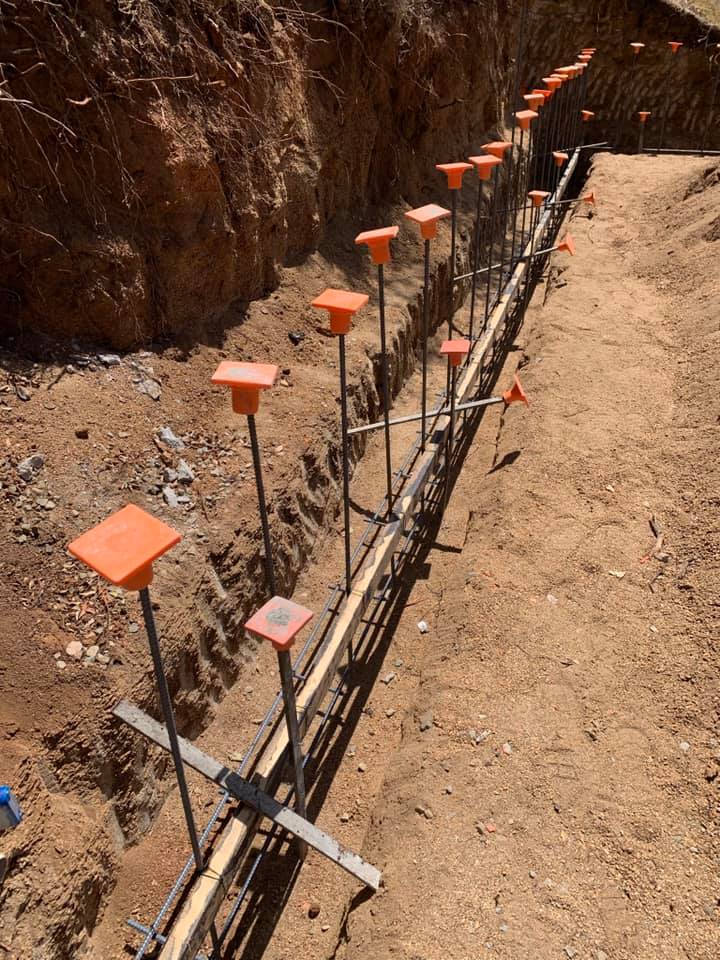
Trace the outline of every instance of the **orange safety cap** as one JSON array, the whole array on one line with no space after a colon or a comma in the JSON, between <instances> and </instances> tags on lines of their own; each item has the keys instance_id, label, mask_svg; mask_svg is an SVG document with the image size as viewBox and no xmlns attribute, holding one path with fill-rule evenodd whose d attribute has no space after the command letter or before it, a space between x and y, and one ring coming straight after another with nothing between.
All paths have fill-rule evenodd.
<instances>
[{"instance_id":1,"label":"orange safety cap","mask_svg":"<svg viewBox=\"0 0 720 960\"><path fill-rule=\"evenodd\" d=\"M532 202L535 207L540 207L545 200L551 195L549 191L534 190L529 192L528 196L531 198Z\"/></svg>"},{"instance_id":2,"label":"orange safety cap","mask_svg":"<svg viewBox=\"0 0 720 960\"><path fill-rule=\"evenodd\" d=\"M529 402L521 383L517 375L515 375L513 384L510 390L506 391L502 394L504 402L508 405L514 403L521 402L529 407Z\"/></svg>"},{"instance_id":3,"label":"orange safety cap","mask_svg":"<svg viewBox=\"0 0 720 960\"><path fill-rule=\"evenodd\" d=\"M552 96L554 91L549 89L548 90L541 88L534 88L531 92L532 94L541 95L546 102Z\"/></svg>"},{"instance_id":4,"label":"orange safety cap","mask_svg":"<svg viewBox=\"0 0 720 960\"><path fill-rule=\"evenodd\" d=\"M436 238L437 234L437 225L438 221L451 215L450 211L436 204L429 204L419 208L405 212L407 218L419 224L422 239L429 240Z\"/></svg>"},{"instance_id":5,"label":"orange safety cap","mask_svg":"<svg viewBox=\"0 0 720 960\"><path fill-rule=\"evenodd\" d=\"M477 171L479 178L484 181L489 180L493 169L501 164L502 160L495 156L491 155L481 155L468 158Z\"/></svg>"},{"instance_id":6,"label":"orange safety cap","mask_svg":"<svg viewBox=\"0 0 720 960\"><path fill-rule=\"evenodd\" d=\"M458 190L462 188L463 177L465 172L472 169L472 165L465 162L456 162L458 163L437 164L435 168L447 174L448 188L451 190Z\"/></svg>"},{"instance_id":7,"label":"orange safety cap","mask_svg":"<svg viewBox=\"0 0 720 960\"><path fill-rule=\"evenodd\" d=\"M153 575L152 562L181 541L181 534L135 505L129 504L69 544L68 549L71 555L80 560L111 583L129 590L141 590L150 585Z\"/></svg>"},{"instance_id":8,"label":"orange safety cap","mask_svg":"<svg viewBox=\"0 0 720 960\"><path fill-rule=\"evenodd\" d=\"M464 356L468 354L470 350L470 341L466 339L459 339L455 340L448 340L443 342L440 349L440 354L447 356L451 366L456 367L460 364Z\"/></svg>"},{"instance_id":9,"label":"orange safety cap","mask_svg":"<svg viewBox=\"0 0 720 960\"><path fill-rule=\"evenodd\" d=\"M557 246L556 250L568 252L572 257L575 255L576 251L574 239L568 232L563 239Z\"/></svg>"},{"instance_id":10,"label":"orange safety cap","mask_svg":"<svg viewBox=\"0 0 720 960\"><path fill-rule=\"evenodd\" d=\"M597 48L583 48L581 52L584 54L589 54L593 55L597 52Z\"/></svg>"},{"instance_id":11,"label":"orange safety cap","mask_svg":"<svg viewBox=\"0 0 720 960\"><path fill-rule=\"evenodd\" d=\"M269 640L278 651L287 651L291 648L298 633L314 616L313 612L285 598L274 596L247 621L244 626L248 632L265 640Z\"/></svg>"},{"instance_id":12,"label":"orange safety cap","mask_svg":"<svg viewBox=\"0 0 720 960\"><path fill-rule=\"evenodd\" d=\"M515 113L515 116L519 122L520 126L523 131L529 130L532 121L538 118L539 114L532 110L523 110Z\"/></svg>"},{"instance_id":13,"label":"orange safety cap","mask_svg":"<svg viewBox=\"0 0 720 960\"><path fill-rule=\"evenodd\" d=\"M596 204L596 197L594 191L593 191L581 197L581 200L593 206L597 205Z\"/></svg>"},{"instance_id":14,"label":"orange safety cap","mask_svg":"<svg viewBox=\"0 0 720 960\"><path fill-rule=\"evenodd\" d=\"M684 46L683 42L673 41L669 41L668 44L670 47L673 54L677 53L680 47Z\"/></svg>"},{"instance_id":15,"label":"orange safety cap","mask_svg":"<svg viewBox=\"0 0 720 960\"><path fill-rule=\"evenodd\" d=\"M644 47L645 47L645 43L636 42L632 42L634 43L630 43L631 49L632 47L635 54L637 56Z\"/></svg>"},{"instance_id":16,"label":"orange safety cap","mask_svg":"<svg viewBox=\"0 0 720 960\"><path fill-rule=\"evenodd\" d=\"M560 151L554 151L553 154L554 162L558 168L562 167L569 159L569 157L567 153Z\"/></svg>"},{"instance_id":17,"label":"orange safety cap","mask_svg":"<svg viewBox=\"0 0 720 960\"><path fill-rule=\"evenodd\" d=\"M582 117L584 122L588 122L590 120L595 117L595 112L587 110L581 110Z\"/></svg>"},{"instance_id":18,"label":"orange safety cap","mask_svg":"<svg viewBox=\"0 0 720 960\"><path fill-rule=\"evenodd\" d=\"M531 92L531 93L523 95L523 98L527 103L531 110L536 110L544 105L545 98L542 94Z\"/></svg>"},{"instance_id":19,"label":"orange safety cap","mask_svg":"<svg viewBox=\"0 0 720 960\"><path fill-rule=\"evenodd\" d=\"M550 75L552 76L542 78L543 82L547 84L547 85L551 90L553 92L561 86L564 79L563 77L556 75Z\"/></svg>"},{"instance_id":20,"label":"orange safety cap","mask_svg":"<svg viewBox=\"0 0 720 960\"><path fill-rule=\"evenodd\" d=\"M641 123L645 124L651 115L651 112L647 111L643 111L638 114Z\"/></svg>"},{"instance_id":21,"label":"orange safety cap","mask_svg":"<svg viewBox=\"0 0 720 960\"><path fill-rule=\"evenodd\" d=\"M495 141L483 145L482 150L489 155L494 156L503 161L505 153L512 147L512 142L502 141Z\"/></svg>"},{"instance_id":22,"label":"orange safety cap","mask_svg":"<svg viewBox=\"0 0 720 960\"><path fill-rule=\"evenodd\" d=\"M278 365L259 363L248 363L236 361L222 361L211 378L212 384L229 386L231 390L233 409L236 414L252 415L258 412L260 390L267 389L275 383L279 370Z\"/></svg>"},{"instance_id":23,"label":"orange safety cap","mask_svg":"<svg viewBox=\"0 0 720 960\"><path fill-rule=\"evenodd\" d=\"M592 55L590 54L581 53L578 57L579 61L586 65L592 60Z\"/></svg>"},{"instance_id":24,"label":"orange safety cap","mask_svg":"<svg viewBox=\"0 0 720 960\"><path fill-rule=\"evenodd\" d=\"M330 317L330 328L332 333L339 335L347 334L350 330L351 320L354 314L368 303L369 295L330 288L327 288L324 292L314 299L311 304L315 308L328 310Z\"/></svg>"},{"instance_id":25,"label":"orange safety cap","mask_svg":"<svg viewBox=\"0 0 720 960\"><path fill-rule=\"evenodd\" d=\"M363 244L368 246L373 262L377 265L382 265L389 262L391 258L390 249L390 241L396 237L399 230L399 226L391 226L363 232L355 238L355 242L358 246Z\"/></svg>"}]
</instances>

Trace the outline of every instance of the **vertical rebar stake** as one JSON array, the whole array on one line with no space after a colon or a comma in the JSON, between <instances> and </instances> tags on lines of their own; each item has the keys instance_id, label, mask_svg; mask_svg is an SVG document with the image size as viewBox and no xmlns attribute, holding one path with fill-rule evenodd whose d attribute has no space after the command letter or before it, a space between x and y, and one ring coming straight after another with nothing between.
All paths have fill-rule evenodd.
<instances>
[{"instance_id":1,"label":"vertical rebar stake","mask_svg":"<svg viewBox=\"0 0 720 960\"><path fill-rule=\"evenodd\" d=\"M474 319L477 284L477 273L479 269L480 251L480 233L481 215L484 190L484 180L478 179L478 190L475 227L475 245L473 261L473 271L471 287L471 299L468 338L472 343L474 331Z\"/></svg>"},{"instance_id":2,"label":"vertical rebar stake","mask_svg":"<svg viewBox=\"0 0 720 960\"><path fill-rule=\"evenodd\" d=\"M379 319L380 327L382 362L382 378L384 417L385 458L386 464L387 510L387 520L391 520L393 508L392 472L391 459L390 412L388 365L386 342L385 298L384 281L384 269L383 264L378 264Z\"/></svg>"},{"instance_id":3,"label":"vertical rebar stake","mask_svg":"<svg viewBox=\"0 0 720 960\"><path fill-rule=\"evenodd\" d=\"M491 210L488 243L487 275L485 304L482 333L484 334L487 328L490 310L490 292L491 288L495 230L496 226L498 193L499 183L499 165L494 168L493 175L493 196Z\"/></svg>"},{"instance_id":4,"label":"vertical rebar stake","mask_svg":"<svg viewBox=\"0 0 720 960\"><path fill-rule=\"evenodd\" d=\"M278 650L277 655L282 687L287 728L292 750L296 798L296 810L302 818L306 819L306 799L302 751L301 746L291 660L289 652ZM307 846L305 842L298 839L297 846L299 857L304 860L307 852Z\"/></svg>"},{"instance_id":5,"label":"vertical rebar stake","mask_svg":"<svg viewBox=\"0 0 720 960\"><path fill-rule=\"evenodd\" d=\"M451 365L450 417L450 421L446 445L446 462L443 510L447 507L449 493L450 473L453 454L455 421L455 409L456 379L457 375L455 366Z\"/></svg>"},{"instance_id":6,"label":"vertical rebar stake","mask_svg":"<svg viewBox=\"0 0 720 960\"><path fill-rule=\"evenodd\" d=\"M265 555L265 563L268 585L271 595L275 595L277 592L268 518L258 440L254 414L249 414L247 418L249 430L259 509L260 513Z\"/></svg>"},{"instance_id":7,"label":"vertical rebar stake","mask_svg":"<svg viewBox=\"0 0 720 960\"><path fill-rule=\"evenodd\" d=\"M339 361L341 396L341 417L343 493L344 533L345 574L345 591L347 596L351 594L352 584L350 534L349 472L348 426L347 403L347 384L346 367L345 336L341 334L338 338L339 348Z\"/></svg>"}]
</instances>

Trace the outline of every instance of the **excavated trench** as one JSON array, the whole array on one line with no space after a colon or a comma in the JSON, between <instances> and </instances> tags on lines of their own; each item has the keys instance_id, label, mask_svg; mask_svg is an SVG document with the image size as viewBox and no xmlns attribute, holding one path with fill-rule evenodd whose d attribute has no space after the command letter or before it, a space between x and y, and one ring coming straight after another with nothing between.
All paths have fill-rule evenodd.
<instances>
[{"instance_id":1,"label":"excavated trench","mask_svg":"<svg viewBox=\"0 0 720 960\"><path fill-rule=\"evenodd\" d=\"M209 12L202 15L205 38L199 47L198 20L190 15L170 75L246 90L250 82L239 68L243 50L288 56L289 95L270 82L254 92L253 113L265 111L267 125L255 159L228 146L237 130L217 127L218 107L201 97L185 131L169 121L196 93L132 93L130 98L152 129L128 151L132 138L123 139L116 67L102 74L69 22L53 11L33 12L33 17L57 17L59 34L70 38L76 54L58 66L59 49L54 43L46 52L78 103L110 83L114 93L88 125L95 143L123 141L122 170L100 163L96 169L97 196L90 196L66 144L56 146L67 201L80 198L69 221L50 203L40 216L32 192L48 173L22 160L31 143L24 130L0 199L6 222L22 194L24 221L37 224L34 234L15 223L1 242L22 247L22 270L5 267L0 280L14 329L96 337L123 346L163 333L202 339L225 320L231 305L282 285L281 264L298 264L317 246L332 251L335 236L345 242L356 196L362 197L364 224L402 215L387 203L445 202L432 169L435 162L467 155L496 134L511 78L512 7L500 1L481 13L455 2L441 13L427 5L370 3L361 17L348 4L336 3L333 24L302 7L301 31L261 2L249 31L214 32ZM44 737L42 752L23 761L17 785L22 797L33 797L23 832L12 838L9 876L0 890L0 942L9 955L57 960L83 955L114 886L123 853L150 832L174 783L168 761L109 717L120 692L153 716L159 713L152 676L146 671L125 689L106 692L81 713ZM254 667L256 650L241 626L265 595L259 527L244 514L235 529L201 559L180 612L163 622L163 646L180 732L193 740L208 726L223 699ZM290 594L319 542L331 534L341 499L337 416L314 420L315 440L299 457L297 471L269 502L281 591ZM417 365L420 322L417 259L401 259L401 267L413 267L413 282L398 282L390 345L393 395L401 400ZM598 34L596 5L567 5L571 21L561 37L537 33L553 5L540 3L531 27L530 75L549 59L568 60L567 36L586 44ZM352 423L380 417L380 357L376 347L348 389ZM438 245L432 272L431 329L437 331L447 322L447 242ZM620 3L602 7L609 26L622 6L625 32L647 24L660 30L676 12L662 4L640 4L637 23ZM151 28L158 50L167 23L154 7L150 25L130 17L112 50L126 42L138 71L146 67L133 42L133 32ZM623 73L621 63L600 65L594 93L608 113L619 110L618 79ZM130 170L140 196L133 216L110 198ZM692 80L691 128L699 128L706 77L700 74ZM463 209L458 266L467 272L470 210ZM670 26L690 37L698 22L679 13ZM460 58L451 38L464 31L486 41L462 45ZM96 42L108 39L114 24L94 21ZM57 77L43 91L49 105L57 105ZM679 143L682 117L672 114L669 129ZM365 441L358 438L351 453L356 464L364 457ZM356 126L349 135L346 117L353 101ZM413 77L434 76L429 91ZM321 93L310 82L317 74L324 76ZM347 103L334 99L333 85L342 90ZM65 834L62 854L55 847L58 833ZM267 112L271 102L280 107L274 119ZM63 304L51 314L43 304Z\"/></svg>"}]
</instances>

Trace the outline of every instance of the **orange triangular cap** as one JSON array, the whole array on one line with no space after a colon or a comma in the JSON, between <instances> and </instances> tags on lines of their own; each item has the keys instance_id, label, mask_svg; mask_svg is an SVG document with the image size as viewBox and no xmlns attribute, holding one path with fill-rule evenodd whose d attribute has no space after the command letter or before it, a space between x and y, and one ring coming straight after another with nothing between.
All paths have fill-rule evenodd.
<instances>
[{"instance_id":1,"label":"orange triangular cap","mask_svg":"<svg viewBox=\"0 0 720 960\"><path fill-rule=\"evenodd\" d=\"M575 256L576 250L574 240L569 232L557 246L557 251L567 251L571 256Z\"/></svg>"},{"instance_id":2,"label":"orange triangular cap","mask_svg":"<svg viewBox=\"0 0 720 960\"><path fill-rule=\"evenodd\" d=\"M472 169L472 165L465 162L454 162L456 163L438 164L435 167L446 174L448 183L448 189L453 190L458 190L462 188L463 177L465 172Z\"/></svg>"},{"instance_id":3,"label":"orange triangular cap","mask_svg":"<svg viewBox=\"0 0 720 960\"><path fill-rule=\"evenodd\" d=\"M512 143L505 141L493 141L482 146L482 150L486 153L503 161L506 151L512 147Z\"/></svg>"},{"instance_id":4,"label":"orange triangular cap","mask_svg":"<svg viewBox=\"0 0 720 960\"><path fill-rule=\"evenodd\" d=\"M670 47L673 54L677 53L680 47L684 46L683 42L675 41L669 41L668 43Z\"/></svg>"},{"instance_id":5,"label":"orange triangular cap","mask_svg":"<svg viewBox=\"0 0 720 960\"><path fill-rule=\"evenodd\" d=\"M517 375L515 375L513 384L511 388L503 393L503 399L507 405L518 402L522 402L529 407L529 402L519 379Z\"/></svg>"},{"instance_id":6,"label":"orange triangular cap","mask_svg":"<svg viewBox=\"0 0 720 960\"><path fill-rule=\"evenodd\" d=\"M584 121L587 122L593 118L594 118L595 114L593 111L586 110L582 110L581 113Z\"/></svg>"},{"instance_id":7,"label":"orange triangular cap","mask_svg":"<svg viewBox=\"0 0 720 960\"><path fill-rule=\"evenodd\" d=\"M584 202L588 203L593 206L597 205L596 204L596 198L593 190L581 198Z\"/></svg>"}]
</instances>

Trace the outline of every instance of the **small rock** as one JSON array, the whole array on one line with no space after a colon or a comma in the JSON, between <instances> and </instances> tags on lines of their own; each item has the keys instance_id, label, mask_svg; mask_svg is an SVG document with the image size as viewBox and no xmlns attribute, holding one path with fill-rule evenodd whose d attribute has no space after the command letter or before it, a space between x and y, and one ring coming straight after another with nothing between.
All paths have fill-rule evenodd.
<instances>
[{"instance_id":1,"label":"small rock","mask_svg":"<svg viewBox=\"0 0 720 960\"><path fill-rule=\"evenodd\" d=\"M326 932L330 929L329 924L324 924L321 926L321 930L322 932Z\"/></svg>"},{"instance_id":2,"label":"small rock","mask_svg":"<svg viewBox=\"0 0 720 960\"><path fill-rule=\"evenodd\" d=\"M388 708L385 712L386 718L390 718L396 713L395 709L391 708Z\"/></svg>"},{"instance_id":3,"label":"small rock","mask_svg":"<svg viewBox=\"0 0 720 960\"><path fill-rule=\"evenodd\" d=\"M395 679L396 675L394 672L390 672L380 679L383 684L388 685Z\"/></svg>"},{"instance_id":4,"label":"small rock","mask_svg":"<svg viewBox=\"0 0 720 960\"><path fill-rule=\"evenodd\" d=\"M178 477L178 473L174 468L166 467L163 471L163 479L165 483L171 484L177 481Z\"/></svg>"},{"instance_id":5,"label":"small rock","mask_svg":"<svg viewBox=\"0 0 720 960\"><path fill-rule=\"evenodd\" d=\"M48 498L39 498L36 502L37 506L47 511L53 510L56 506L55 502Z\"/></svg>"},{"instance_id":6,"label":"small rock","mask_svg":"<svg viewBox=\"0 0 720 960\"><path fill-rule=\"evenodd\" d=\"M500 932L505 933L507 932L509 928L507 924L506 923L502 923L499 927Z\"/></svg>"},{"instance_id":7,"label":"small rock","mask_svg":"<svg viewBox=\"0 0 720 960\"><path fill-rule=\"evenodd\" d=\"M2 886L4 880L7 874L9 867L9 860L8 856L4 852L0 852L0 886Z\"/></svg>"},{"instance_id":8,"label":"small rock","mask_svg":"<svg viewBox=\"0 0 720 960\"><path fill-rule=\"evenodd\" d=\"M165 485L162 489L163 498L168 506L172 508L176 508L180 505L178 497L170 485Z\"/></svg>"},{"instance_id":9,"label":"small rock","mask_svg":"<svg viewBox=\"0 0 720 960\"><path fill-rule=\"evenodd\" d=\"M531 879L535 879L537 876L537 872L534 870L530 870L529 872L529 876Z\"/></svg>"},{"instance_id":10,"label":"small rock","mask_svg":"<svg viewBox=\"0 0 720 960\"><path fill-rule=\"evenodd\" d=\"M453 793L453 787L450 785L446 785L445 789L445 793L448 795L452 795Z\"/></svg>"},{"instance_id":11,"label":"small rock","mask_svg":"<svg viewBox=\"0 0 720 960\"><path fill-rule=\"evenodd\" d=\"M78 640L74 640L67 644L65 652L71 658L75 660L81 660L83 653L83 644Z\"/></svg>"},{"instance_id":12,"label":"small rock","mask_svg":"<svg viewBox=\"0 0 720 960\"><path fill-rule=\"evenodd\" d=\"M366 772L367 768L366 763L362 762L357 765L358 772L362 773Z\"/></svg>"},{"instance_id":13,"label":"small rock","mask_svg":"<svg viewBox=\"0 0 720 960\"><path fill-rule=\"evenodd\" d=\"M319 903L313 900L308 906L308 917L311 919L315 919L319 915L321 911L321 907Z\"/></svg>"},{"instance_id":14,"label":"small rock","mask_svg":"<svg viewBox=\"0 0 720 960\"><path fill-rule=\"evenodd\" d=\"M577 951L570 946L565 946L564 951L565 955L571 960L577 955Z\"/></svg>"},{"instance_id":15,"label":"small rock","mask_svg":"<svg viewBox=\"0 0 720 960\"><path fill-rule=\"evenodd\" d=\"M195 479L194 473L188 463L184 460L180 458L177 468L177 481L184 484L191 484Z\"/></svg>"},{"instance_id":16,"label":"small rock","mask_svg":"<svg viewBox=\"0 0 720 960\"><path fill-rule=\"evenodd\" d=\"M507 755L511 755L513 751L512 745L508 742L507 742L503 744L502 749L503 753Z\"/></svg>"},{"instance_id":17,"label":"small rock","mask_svg":"<svg viewBox=\"0 0 720 960\"><path fill-rule=\"evenodd\" d=\"M44 456L40 454L34 454L18 463L16 470L20 477L26 482L31 482L39 471L44 466L45 462Z\"/></svg>"},{"instance_id":18,"label":"small rock","mask_svg":"<svg viewBox=\"0 0 720 960\"><path fill-rule=\"evenodd\" d=\"M417 625L418 629L421 634L425 634L429 632L429 627L425 620L420 620Z\"/></svg>"},{"instance_id":19,"label":"small rock","mask_svg":"<svg viewBox=\"0 0 720 960\"><path fill-rule=\"evenodd\" d=\"M99 653L96 658L97 663L104 665L108 665L110 661L109 655L103 653Z\"/></svg>"},{"instance_id":20,"label":"small rock","mask_svg":"<svg viewBox=\"0 0 720 960\"><path fill-rule=\"evenodd\" d=\"M99 645L94 644L86 648L85 655L90 661L94 662L98 656L99 652Z\"/></svg>"},{"instance_id":21,"label":"small rock","mask_svg":"<svg viewBox=\"0 0 720 960\"><path fill-rule=\"evenodd\" d=\"M494 822L488 822L486 823L485 824L485 831L488 833L494 833L498 830Z\"/></svg>"},{"instance_id":22,"label":"small rock","mask_svg":"<svg viewBox=\"0 0 720 960\"><path fill-rule=\"evenodd\" d=\"M689 752L691 748L690 744L686 741L681 741L679 745L680 750L684 753L688 753Z\"/></svg>"},{"instance_id":23,"label":"small rock","mask_svg":"<svg viewBox=\"0 0 720 960\"><path fill-rule=\"evenodd\" d=\"M401 659L396 659L394 662L394 666L397 668L401 668L404 664L404 661Z\"/></svg>"},{"instance_id":24,"label":"small rock","mask_svg":"<svg viewBox=\"0 0 720 960\"><path fill-rule=\"evenodd\" d=\"M415 808L415 812L422 816L426 819L431 820L435 817L432 809L421 804L417 804Z\"/></svg>"},{"instance_id":25,"label":"small rock","mask_svg":"<svg viewBox=\"0 0 720 960\"><path fill-rule=\"evenodd\" d=\"M548 593L546 597L547 600L550 604L555 605L559 603L559 602L558 598L551 593Z\"/></svg>"},{"instance_id":26,"label":"small rock","mask_svg":"<svg viewBox=\"0 0 720 960\"><path fill-rule=\"evenodd\" d=\"M148 377L142 377L134 383L137 391L148 396L152 399L157 401L160 400L162 391L160 383L155 379Z\"/></svg>"},{"instance_id":27,"label":"small rock","mask_svg":"<svg viewBox=\"0 0 720 960\"><path fill-rule=\"evenodd\" d=\"M85 440L89 438L89 430L86 426L81 428L75 428L75 434L76 438Z\"/></svg>"},{"instance_id":28,"label":"small rock","mask_svg":"<svg viewBox=\"0 0 720 960\"><path fill-rule=\"evenodd\" d=\"M419 726L420 732L424 732L432 728L433 724L433 716L432 711L428 711L420 716L419 721Z\"/></svg>"},{"instance_id":29,"label":"small rock","mask_svg":"<svg viewBox=\"0 0 720 960\"><path fill-rule=\"evenodd\" d=\"M346 823L350 821L351 819L351 814L347 813L342 813L339 818L341 823Z\"/></svg>"},{"instance_id":30,"label":"small rock","mask_svg":"<svg viewBox=\"0 0 720 960\"><path fill-rule=\"evenodd\" d=\"M171 428L167 426L160 428L157 435L160 442L172 449L184 449L185 445L183 441L175 435Z\"/></svg>"},{"instance_id":31,"label":"small rock","mask_svg":"<svg viewBox=\"0 0 720 960\"><path fill-rule=\"evenodd\" d=\"M298 346L305 338L305 333L301 331L290 331L288 334L288 338L294 346Z\"/></svg>"},{"instance_id":32,"label":"small rock","mask_svg":"<svg viewBox=\"0 0 720 960\"><path fill-rule=\"evenodd\" d=\"M108 367L120 365L121 359L118 355L114 354L105 353L103 354L98 354L97 358L99 362Z\"/></svg>"},{"instance_id":33,"label":"small rock","mask_svg":"<svg viewBox=\"0 0 720 960\"><path fill-rule=\"evenodd\" d=\"M598 950L595 955L595 960L608 960L608 956L604 950Z\"/></svg>"},{"instance_id":34,"label":"small rock","mask_svg":"<svg viewBox=\"0 0 720 960\"><path fill-rule=\"evenodd\" d=\"M56 660L56 665L58 669L63 670L66 668L66 662L60 659Z\"/></svg>"},{"instance_id":35,"label":"small rock","mask_svg":"<svg viewBox=\"0 0 720 960\"><path fill-rule=\"evenodd\" d=\"M139 629L139 624L133 622L128 625L128 633L133 634L134 634L138 633Z\"/></svg>"},{"instance_id":36,"label":"small rock","mask_svg":"<svg viewBox=\"0 0 720 960\"><path fill-rule=\"evenodd\" d=\"M31 399L31 395L29 391L23 386L18 384L15 388L16 395L20 400L24 401L28 401Z\"/></svg>"}]
</instances>

